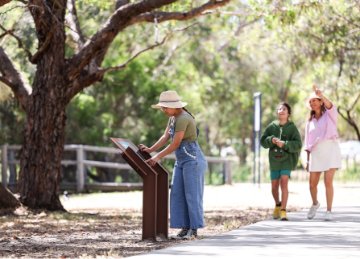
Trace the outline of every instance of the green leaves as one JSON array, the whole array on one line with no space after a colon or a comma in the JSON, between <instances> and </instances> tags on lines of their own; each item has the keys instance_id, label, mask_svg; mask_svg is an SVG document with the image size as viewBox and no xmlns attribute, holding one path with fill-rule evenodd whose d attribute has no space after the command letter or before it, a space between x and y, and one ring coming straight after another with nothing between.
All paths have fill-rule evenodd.
<instances>
[{"instance_id":1,"label":"green leaves","mask_svg":"<svg viewBox=\"0 0 360 259\"><path fill-rule=\"evenodd\" d=\"M7 100L12 96L12 92L11 92L9 87L5 85L1 82L0 83L0 103L1 103L6 100Z\"/></svg>"},{"instance_id":2,"label":"green leaves","mask_svg":"<svg viewBox=\"0 0 360 259\"><path fill-rule=\"evenodd\" d=\"M110 7L114 7L116 1L106 0L99 1L97 0L79 0L81 1L77 1L80 8L84 8L85 6L89 6L97 8L100 11L108 10Z\"/></svg>"}]
</instances>

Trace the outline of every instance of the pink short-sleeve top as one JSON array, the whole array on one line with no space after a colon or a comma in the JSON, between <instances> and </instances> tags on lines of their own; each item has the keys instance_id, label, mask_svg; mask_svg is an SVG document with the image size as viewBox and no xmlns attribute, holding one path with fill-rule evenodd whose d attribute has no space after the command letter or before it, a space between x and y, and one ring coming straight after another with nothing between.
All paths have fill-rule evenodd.
<instances>
[{"instance_id":1,"label":"pink short-sleeve top","mask_svg":"<svg viewBox=\"0 0 360 259\"><path fill-rule=\"evenodd\" d=\"M305 131L305 150L311 152L315 145L325 140L336 140L338 137L337 124L337 120L338 114L335 104L330 109L326 109L325 111L319 119L317 119L314 117L309 121L307 121Z\"/></svg>"}]
</instances>

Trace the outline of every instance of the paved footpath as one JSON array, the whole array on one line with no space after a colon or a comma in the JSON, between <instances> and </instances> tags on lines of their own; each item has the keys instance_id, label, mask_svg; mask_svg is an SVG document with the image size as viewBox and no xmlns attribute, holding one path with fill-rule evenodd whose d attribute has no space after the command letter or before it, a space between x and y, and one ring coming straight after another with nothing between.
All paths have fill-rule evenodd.
<instances>
[{"instance_id":1,"label":"paved footpath","mask_svg":"<svg viewBox=\"0 0 360 259\"><path fill-rule=\"evenodd\" d=\"M171 247L132 257L130 258L188 258L192 257L199 258L244 258L248 259L267 258L285 258L292 259L296 258L307 259L317 258L335 259L360 258L360 206L346 206L334 208L335 213L333 221L323 221L323 211L318 212L314 220L308 220L306 217L307 211L303 210L299 212L288 213L289 221L285 222L271 219L263 221L250 225L219 235L200 240L190 241Z\"/></svg>"},{"instance_id":2,"label":"paved footpath","mask_svg":"<svg viewBox=\"0 0 360 259\"><path fill-rule=\"evenodd\" d=\"M252 224L229 232L199 240L186 242L164 249L154 251L147 254L135 256L130 258L187 258L195 256L199 258L226 258L261 259L279 258L296 259L310 259L314 258L327 259L360 258L360 184L347 184L335 183L334 212L334 220L329 222L323 220L326 206L325 191L323 183L319 183L319 200L321 205L314 220L306 219L307 209L287 214L290 221L286 222L271 219ZM257 207L272 208L273 204L270 189L270 184L264 184L260 187L250 184L241 184L228 187L215 187L207 186L205 192L204 209L213 209L242 208ZM310 195L307 183L290 182L289 207L308 208L311 203Z\"/></svg>"}]
</instances>

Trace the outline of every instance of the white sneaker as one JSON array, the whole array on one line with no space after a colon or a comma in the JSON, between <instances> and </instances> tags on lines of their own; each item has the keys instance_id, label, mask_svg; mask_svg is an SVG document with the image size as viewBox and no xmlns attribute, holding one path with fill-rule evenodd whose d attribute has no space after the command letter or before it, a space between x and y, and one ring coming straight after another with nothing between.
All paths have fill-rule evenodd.
<instances>
[{"instance_id":1,"label":"white sneaker","mask_svg":"<svg viewBox=\"0 0 360 259\"><path fill-rule=\"evenodd\" d=\"M186 236L189 230L190 229L184 228L182 228L176 236L171 236L171 239L181 239L185 236Z\"/></svg>"},{"instance_id":2,"label":"white sneaker","mask_svg":"<svg viewBox=\"0 0 360 259\"><path fill-rule=\"evenodd\" d=\"M320 203L319 202L315 205L312 205L309 210L308 215L307 214L308 219L313 219L315 217L317 209L320 207Z\"/></svg>"},{"instance_id":3,"label":"white sneaker","mask_svg":"<svg viewBox=\"0 0 360 259\"><path fill-rule=\"evenodd\" d=\"M331 211L326 211L325 216L325 221L332 221L333 219L333 215Z\"/></svg>"},{"instance_id":4,"label":"white sneaker","mask_svg":"<svg viewBox=\"0 0 360 259\"><path fill-rule=\"evenodd\" d=\"M192 240L196 238L197 238L197 229L190 229L188 230L186 235L182 237L182 239L187 240Z\"/></svg>"}]
</instances>

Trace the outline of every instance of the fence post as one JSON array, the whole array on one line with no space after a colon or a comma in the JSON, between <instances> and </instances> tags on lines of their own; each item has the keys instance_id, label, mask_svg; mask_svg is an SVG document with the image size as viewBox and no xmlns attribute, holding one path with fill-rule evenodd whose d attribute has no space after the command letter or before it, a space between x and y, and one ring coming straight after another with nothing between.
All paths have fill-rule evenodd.
<instances>
[{"instance_id":1,"label":"fence post","mask_svg":"<svg viewBox=\"0 0 360 259\"><path fill-rule=\"evenodd\" d=\"M223 179L224 184L232 184L232 180L231 167L231 161L229 160L225 160L223 163L223 167L224 181Z\"/></svg>"},{"instance_id":2,"label":"fence post","mask_svg":"<svg viewBox=\"0 0 360 259\"><path fill-rule=\"evenodd\" d=\"M7 174L8 162L7 149L8 145L6 144L5 143L2 147L2 173L1 171L2 177L2 185L5 187L7 187Z\"/></svg>"},{"instance_id":3,"label":"fence post","mask_svg":"<svg viewBox=\"0 0 360 259\"><path fill-rule=\"evenodd\" d=\"M17 180L17 171L15 161L15 150L12 149L8 149L8 161L9 175L9 179L8 184L9 188L13 188L16 184Z\"/></svg>"},{"instance_id":4,"label":"fence post","mask_svg":"<svg viewBox=\"0 0 360 259\"><path fill-rule=\"evenodd\" d=\"M85 173L84 160L84 150L83 145L79 145L77 149L77 171L76 175L77 185L77 192L82 192L84 189L85 181L84 183L85 176L84 178Z\"/></svg>"}]
</instances>

